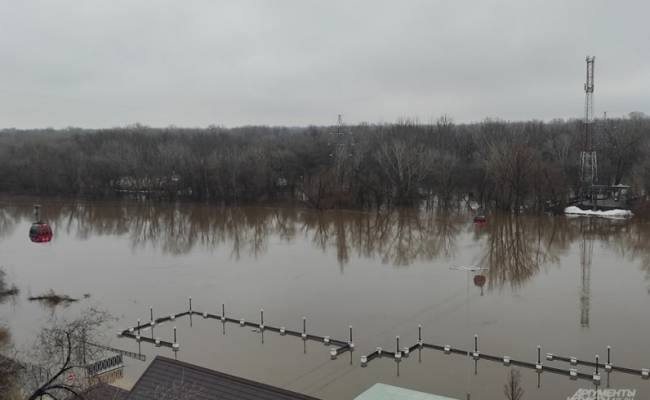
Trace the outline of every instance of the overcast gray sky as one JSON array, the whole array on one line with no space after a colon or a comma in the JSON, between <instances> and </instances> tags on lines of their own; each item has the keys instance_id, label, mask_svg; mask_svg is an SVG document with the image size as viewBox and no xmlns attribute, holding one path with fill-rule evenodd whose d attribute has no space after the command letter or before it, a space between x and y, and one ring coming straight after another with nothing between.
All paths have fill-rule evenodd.
<instances>
[{"instance_id":1,"label":"overcast gray sky","mask_svg":"<svg viewBox=\"0 0 650 400\"><path fill-rule=\"evenodd\" d=\"M0 127L107 127L137 123L159 126L187 126L267 124L284 125L334 124L339 112L347 122L390 122L407 116L426 122L445 113L460 122L478 121L488 117L511 120L580 117L583 111L585 55L596 55L595 113L621 115L635 110L650 113L650 1L519 1L404 0L400 1L220 0L165 1L161 0L0 0Z\"/></svg>"}]
</instances>

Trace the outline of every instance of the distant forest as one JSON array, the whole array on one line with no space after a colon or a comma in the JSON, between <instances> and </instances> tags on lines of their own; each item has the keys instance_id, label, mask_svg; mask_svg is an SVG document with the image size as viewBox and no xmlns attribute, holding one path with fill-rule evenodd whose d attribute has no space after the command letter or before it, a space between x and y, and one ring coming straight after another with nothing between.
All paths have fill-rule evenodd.
<instances>
[{"instance_id":1,"label":"distant forest","mask_svg":"<svg viewBox=\"0 0 650 400\"><path fill-rule=\"evenodd\" d=\"M7 129L0 131L0 193L72 196L103 198L129 196L162 199L189 199L226 204L238 204L293 200L303 202L315 208L367 208L422 205L452 207L473 200L487 209L539 211L549 202L564 204L577 189L579 181L579 154L584 141L584 124L579 120L512 122L491 120L470 124L454 124L449 118L440 117L435 124L421 124L411 121L377 125L365 124L343 127L313 127L297 128L254 126L235 128L153 128L137 125L120 128L95 130L73 128L65 129L23 130ZM640 112L625 118L596 120L594 132L598 161L598 182L602 184L630 184L637 196L645 196L650 188L650 119Z\"/></svg>"}]
</instances>

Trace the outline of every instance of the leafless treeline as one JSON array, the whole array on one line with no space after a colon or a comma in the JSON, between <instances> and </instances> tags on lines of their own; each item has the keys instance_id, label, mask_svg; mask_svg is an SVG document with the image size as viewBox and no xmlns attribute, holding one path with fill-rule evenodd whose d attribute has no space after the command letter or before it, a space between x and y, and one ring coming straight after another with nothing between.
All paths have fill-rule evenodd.
<instances>
[{"instance_id":1,"label":"leafless treeline","mask_svg":"<svg viewBox=\"0 0 650 400\"><path fill-rule=\"evenodd\" d=\"M159 129L137 125L124 128L93 130L74 129L25 131L0 130L0 192L96 197L111 197L124 193L166 198L188 198L229 204L292 199L304 201L317 208L412 205L424 200L440 205L457 205L459 200L471 199L486 207L510 210L526 207L540 210L546 200L564 202L577 187L579 155L583 140L583 127L581 121L525 122L484 121L480 123L457 125L444 116L431 125L406 122L382 125L360 125L347 127L344 134L336 134L333 127L288 128L262 127L183 129L174 127ZM650 120L638 112L628 118L597 121L596 137L600 183L630 183L641 192L650 188Z\"/></svg>"}]
</instances>

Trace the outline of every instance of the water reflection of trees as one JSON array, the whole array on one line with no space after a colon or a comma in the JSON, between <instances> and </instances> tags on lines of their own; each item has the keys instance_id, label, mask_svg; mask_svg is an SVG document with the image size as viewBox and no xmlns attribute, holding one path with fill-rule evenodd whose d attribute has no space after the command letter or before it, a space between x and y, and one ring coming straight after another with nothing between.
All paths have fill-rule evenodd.
<instances>
[{"instance_id":1,"label":"water reflection of trees","mask_svg":"<svg viewBox=\"0 0 650 400\"><path fill-rule=\"evenodd\" d=\"M573 218L559 217L553 218L544 216L532 217L502 216L498 218L492 218L486 227L478 231L476 237L486 239L481 258L481 265L488 268L487 279L490 288L502 288L506 283L516 288L533 276L544 266L557 264L561 255L569 251L573 244L586 240L597 241L617 252L631 262L640 260L642 268L650 274L650 247L646 246L650 237L650 226L642 221L628 220L613 220L593 218Z\"/></svg>"},{"instance_id":2,"label":"water reflection of trees","mask_svg":"<svg viewBox=\"0 0 650 400\"><path fill-rule=\"evenodd\" d=\"M395 265L406 266L418 260L427 261L437 257L451 258L456 252L456 238L467 221L466 217L413 209L367 212L343 211L317 211L287 207L220 207L192 204L82 203L49 204L43 207L43 213L56 232L64 232L84 240L92 236L112 235L128 237L134 249L152 245L167 253L178 255L187 253L198 247L205 248L229 247L235 259L244 254L257 257L268 250L269 236L285 241L291 241L302 235L324 251L335 251L339 264L346 265L353 254L362 257L371 257ZM12 208L0 222L13 226L21 219L31 219L31 204L26 203Z\"/></svg>"},{"instance_id":3,"label":"water reflection of trees","mask_svg":"<svg viewBox=\"0 0 650 400\"><path fill-rule=\"evenodd\" d=\"M501 287L508 282L512 287L517 287L537 273L544 264L557 263L559 253L563 250L562 246L571 243L561 239L561 229L558 225L566 221L566 219L538 217L524 218L512 216L505 216L501 218L493 218L485 229L485 244L481 261L483 266L488 268L487 278L488 288Z\"/></svg>"},{"instance_id":4,"label":"water reflection of trees","mask_svg":"<svg viewBox=\"0 0 650 400\"><path fill-rule=\"evenodd\" d=\"M391 265L402 266L439 259L453 261L458 252L457 243L459 236L476 230L473 239L481 245L480 264L490 269L487 275L488 288L518 287L548 265L554 264L578 241L587 238L599 241L630 261L640 260L642 268L650 274L650 246L646 246L650 237L650 225L633 219L628 221L556 217L519 217L511 216L491 217L486 227L475 229L466 215L414 209L383 210L370 212L334 211L321 212L289 207L219 207L195 204L143 203L121 202L116 203L62 202L43 205L43 214L56 230L82 239L105 235L127 237L134 249L150 246L175 255L185 254L197 248L207 249L226 248L236 260L243 255L257 257L267 253L270 240L292 241L302 237L325 252L334 252L341 268L353 257L372 258ZM0 211L0 229L5 235L24 222L25 234L32 217L32 204L26 202L3 207Z\"/></svg>"}]
</instances>

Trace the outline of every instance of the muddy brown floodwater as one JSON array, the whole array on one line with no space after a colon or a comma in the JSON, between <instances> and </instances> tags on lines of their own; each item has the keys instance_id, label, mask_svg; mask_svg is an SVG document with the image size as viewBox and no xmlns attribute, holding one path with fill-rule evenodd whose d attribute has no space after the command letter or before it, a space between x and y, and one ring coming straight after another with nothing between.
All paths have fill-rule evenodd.
<instances>
[{"instance_id":1,"label":"muddy brown floodwater","mask_svg":"<svg viewBox=\"0 0 650 400\"><path fill-rule=\"evenodd\" d=\"M47 318L54 314L72 314L89 305L99 305L119 318L108 337L111 346L147 355L147 362L126 358L126 368L116 375L116 384L129 388L156 354L174 357L171 350L115 336L115 331L149 319L149 305L157 317L187 310L187 297L192 296L194 310L219 313L223 302L229 315L257 322L260 308L265 308L265 324L299 330L304 315L310 332L346 339L349 325L354 326L355 351L330 361L328 346L267 332L263 335L250 329L211 320L182 318L156 326L155 335L171 341L173 325L178 326L179 359L325 399L352 399L376 381L462 399L501 399L509 368L483 359L476 364L470 358L424 349L399 363L378 358L362 369L359 359L379 346L393 350L396 334L405 345L414 343L421 323L425 342L470 349L477 333L481 352L535 362L537 344L546 352L592 360L598 353L603 361L607 345L612 346L613 363L633 368L650 368L650 281L650 225L642 221L555 217L490 217L486 226L475 226L466 212L441 213L413 210L385 212L337 211L320 212L290 207L251 207L223 208L203 205L49 201L41 199L43 217L53 226L54 238L49 244L33 244L28 239L33 200L6 198L0 201L0 264L7 271L6 279L19 287L20 295L0 305L0 319L8 325L17 346L27 346ZM581 388L593 388L592 382L521 369L526 399L565 399ZM637 376L615 373L603 374L601 387L636 389L636 399L650 398L650 382ZM53 309L26 300L51 288L81 301ZM486 267L484 284L470 272L449 268L470 265ZM570 368L561 362L544 361L545 365ZM582 372L593 373L592 367L579 367Z\"/></svg>"}]
</instances>

